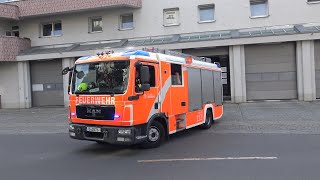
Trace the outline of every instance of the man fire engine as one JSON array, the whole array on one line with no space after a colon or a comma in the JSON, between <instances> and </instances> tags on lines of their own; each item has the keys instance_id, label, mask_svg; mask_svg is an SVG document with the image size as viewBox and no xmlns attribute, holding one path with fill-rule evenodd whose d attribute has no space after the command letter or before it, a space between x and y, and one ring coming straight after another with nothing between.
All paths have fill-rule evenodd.
<instances>
[{"instance_id":1,"label":"man fire engine","mask_svg":"<svg viewBox=\"0 0 320 180\"><path fill-rule=\"evenodd\" d=\"M124 144L141 144L147 148L157 147L171 134L198 126L207 129L211 127L214 120L221 118L223 111L222 101L223 96L221 78L221 69L215 64L206 62L208 59L165 50L152 49L134 50L125 52L101 54L79 58L73 68L66 68L62 71L64 75L70 71L69 97L70 101L69 112L69 136L75 139L95 141L99 143Z\"/></svg>"}]
</instances>

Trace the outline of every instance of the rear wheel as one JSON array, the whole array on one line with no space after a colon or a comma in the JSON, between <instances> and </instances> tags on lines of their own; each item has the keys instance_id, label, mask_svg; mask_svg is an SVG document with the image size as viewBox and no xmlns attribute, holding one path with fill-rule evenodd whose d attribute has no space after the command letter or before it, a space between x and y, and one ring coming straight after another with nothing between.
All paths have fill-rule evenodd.
<instances>
[{"instance_id":1,"label":"rear wheel","mask_svg":"<svg viewBox=\"0 0 320 180\"><path fill-rule=\"evenodd\" d=\"M142 145L143 148L154 148L159 147L164 140L165 138L165 130L163 126L160 122L156 121L153 121L147 131L147 139Z\"/></svg>"},{"instance_id":2,"label":"rear wheel","mask_svg":"<svg viewBox=\"0 0 320 180\"><path fill-rule=\"evenodd\" d=\"M212 124L213 124L213 120L212 111L211 109L208 109L206 113L206 116L205 123L201 125L202 130L203 129L207 129L211 128Z\"/></svg>"}]
</instances>

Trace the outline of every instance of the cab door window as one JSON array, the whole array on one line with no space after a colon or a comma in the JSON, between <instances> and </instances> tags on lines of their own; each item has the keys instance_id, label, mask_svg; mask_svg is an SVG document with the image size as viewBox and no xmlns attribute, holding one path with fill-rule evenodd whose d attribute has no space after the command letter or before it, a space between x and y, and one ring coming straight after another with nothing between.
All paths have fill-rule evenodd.
<instances>
[{"instance_id":1,"label":"cab door window","mask_svg":"<svg viewBox=\"0 0 320 180\"><path fill-rule=\"evenodd\" d=\"M143 66L147 66L149 67L150 79L150 87L153 88L151 87L156 87L155 69L155 67L151 65L145 65ZM141 79L140 73L140 69L136 69L135 80L135 92L142 92L141 89L141 82L140 77Z\"/></svg>"},{"instance_id":2,"label":"cab door window","mask_svg":"<svg viewBox=\"0 0 320 180\"><path fill-rule=\"evenodd\" d=\"M180 85L184 84L182 82L182 69L181 65L175 64L171 64L171 75L172 85Z\"/></svg>"}]
</instances>

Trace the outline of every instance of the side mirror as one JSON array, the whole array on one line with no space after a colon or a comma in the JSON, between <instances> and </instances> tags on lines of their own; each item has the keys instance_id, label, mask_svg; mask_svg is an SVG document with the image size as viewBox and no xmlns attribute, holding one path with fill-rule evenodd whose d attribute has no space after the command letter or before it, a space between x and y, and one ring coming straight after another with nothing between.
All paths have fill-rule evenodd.
<instances>
[{"instance_id":1,"label":"side mirror","mask_svg":"<svg viewBox=\"0 0 320 180\"><path fill-rule=\"evenodd\" d=\"M71 86L72 77L72 73L69 73L68 86L67 93L69 94Z\"/></svg>"},{"instance_id":2,"label":"side mirror","mask_svg":"<svg viewBox=\"0 0 320 180\"><path fill-rule=\"evenodd\" d=\"M62 71L62 75L65 75L70 71L72 70L68 67L64 68Z\"/></svg>"},{"instance_id":3,"label":"side mirror","mask_svg":"<svg viewBox=\"0 0 320 180\"><path fill-rule=\"evenodd\" d=\"M149 84L150 82L150 78L149 67L147 66L143 66L140 68L141 76L141 83L144 84Z\"/></svg>"},{"instance_id":4,"label":"side mirror","mask_svg":"<svg viewBox=\"0 0 320 180\"><path fill-rule=\"evenodd\" d=\"M141 76L141 84L142 82L141 89L143 91L149 91L150 89L150 76L149 67L147 66L143 66L140 68Z\"/></svg>"},{"instance_id":5,"label":"side mirror","mask_svg":"<svg viewBox=\"0 0 320 180\"><path fill-rule=\"evenodd\" d=\"M69 73L67 72L73 71L74 68L73 67L71 68L67 67L62 70L62 75L65 75Z\"/></svg>"}]
</instances>

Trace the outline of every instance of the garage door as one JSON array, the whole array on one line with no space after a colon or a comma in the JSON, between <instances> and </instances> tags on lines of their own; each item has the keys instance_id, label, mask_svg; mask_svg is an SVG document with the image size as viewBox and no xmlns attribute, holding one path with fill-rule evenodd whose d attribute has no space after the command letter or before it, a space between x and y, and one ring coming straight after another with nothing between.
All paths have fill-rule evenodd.
<instances>
[{"instance_id":1,"label":"garage door","mask_svg":"<svg viewBox=\"0 0 320 180\"><path fill-rule=\"evenodd\" d=\"M297 83L296 64L295 43L282 43L278 44L251 45L245 46L246 77L247 99L250 100L274 100L293 99L297 99Z\"/></svg>"},{"instance_id":2,"label":"garage door","mask_svg":"<svg viewBox=\"0 0 320 180\"><path fill-rule=\"evenodd\" d=\"M316 96L319 100L320 96L320 41L315 41L315 59L316 75L316 85L317 89L316 90Z\"/></svg>"},{"instance_id":3,"label":"garage door","mask_svg":"<svg viewBox=\"0 0 320 180\"><path fill-rule=\"evenodd\" d=\"M32 103L34 107L49 106L57 106L64 105L63 90L63 79L61 74L62 64L61 59L54 59L56 60L44 61L32 61L30 64L31 71L32 93Z\"/></svg>"}]
</instances>

